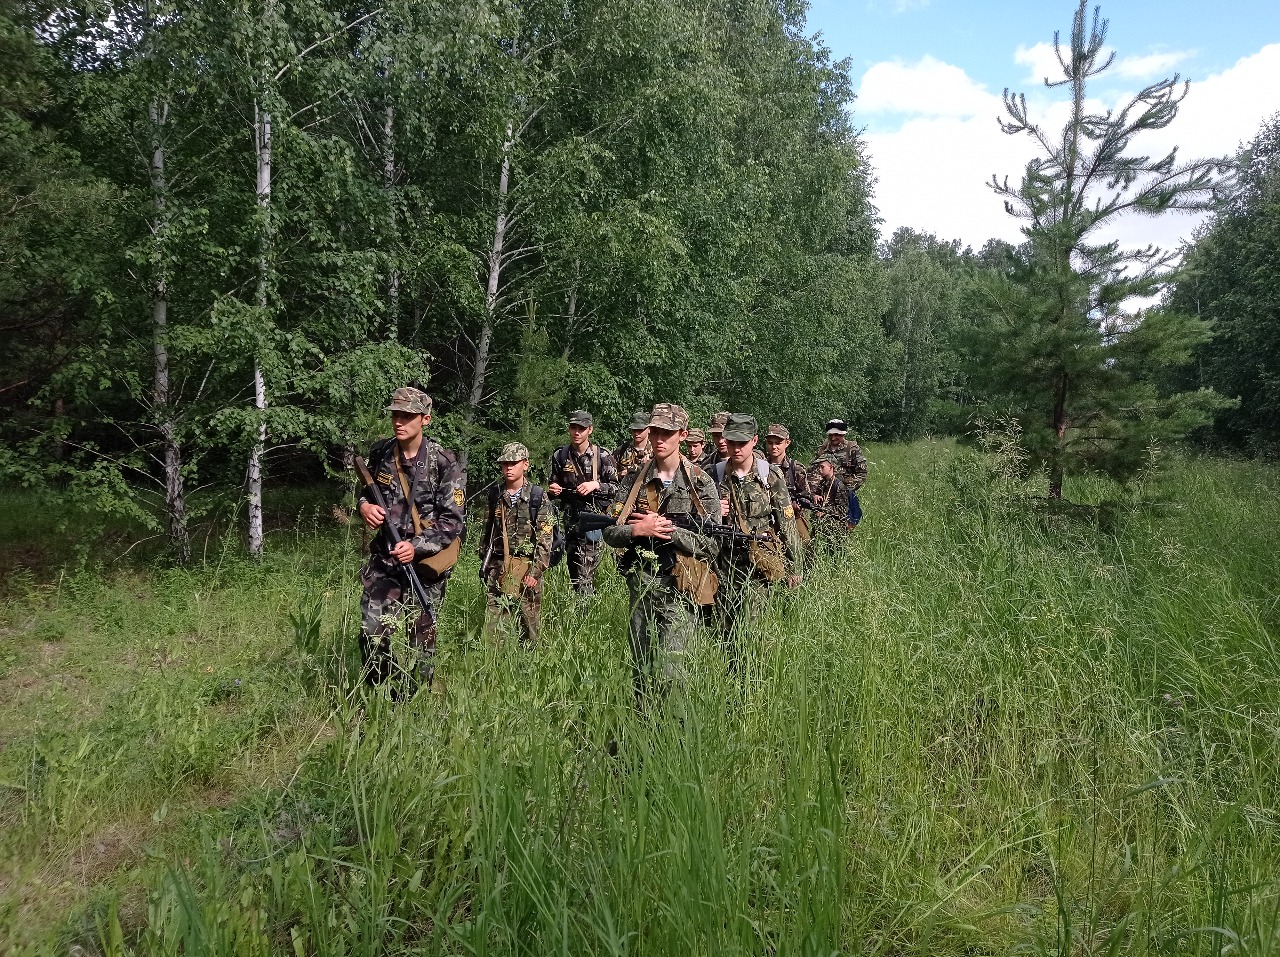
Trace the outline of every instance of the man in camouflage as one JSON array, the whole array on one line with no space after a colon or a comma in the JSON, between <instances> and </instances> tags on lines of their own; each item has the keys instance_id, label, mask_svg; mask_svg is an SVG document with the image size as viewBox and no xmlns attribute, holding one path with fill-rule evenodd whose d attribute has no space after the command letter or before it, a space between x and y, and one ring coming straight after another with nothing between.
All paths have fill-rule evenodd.
<instances>
[{"instance_id":1,"label":"man in camouflage","mask_svg":"<svg viewBox=\"0 0 1280 957\"><path fill-rule=\"evenodd\" d=\"M498 460L502 475L501 486L493 489L479 546L480 574L486 588L486 631L492 633L508 625L513 615L518 615L522 641L530 646L536 642L540 628L541 612L542 578L549 566L555 519L554 506L546 499L542 489L526 480L529 460L527 447L517 441L504 446Z\"/></svg>"},{"instance_id":2,"label":"man in camouflage","mask_svg":"<svg viewBox=\"0 0 1280 957\"><path fill-rule=\"evenodd\" d=\"M856 441L847 437L848 427L844 420L832 419L826 423L827 440L819 448L815 454L815 462L811 465L809 475L811 482L816 478L816 459L824 454L834 457L836 474L844 485L846 493L846 512L850 525L856 525L861 518L861 508L857 493L866 481L868 473L868 461Z\"/></svg>"},{"instance_id":3,"label":"man in camouflage","mask_svg":"<svg viewBox=\"0 0 1280 957\"><path fill-rule=\"evenodd\" d=\"M618 481L618 473L614 458L609 452L592 443L593 417L585 409L570 413L568 426L571 442L552 453L548 469L548 494L560 503L565 525L566 560L573 588L578 595L585 597L594 594L594 578L600 559L602 537L600 531L582 532L575 527L580 512L605 512L612 502Z\"/></svg>"},{"instance_id":4,"label":"man in camouflage","mask_svg":"<svg viewBox=\"0 0 1280 957\"><path fill-rule=\"evenodd\" d=\"M797 509L797 519L799 522L799 503L810 498L809 482L805 469L788 454L791 440L788 428L782 424L774 423L769 426L765 434L766 458L769 463L777 467L784 477L793 506Z\"/></svg>"},{"instance_id":5,"label":"man in camouflage","mask_svg":"<svg viewBox=\"0 0 1280 957\"><path fill-rule=\"evenodd\" d=\"M794 510L782 471L756 455L759 434L756 420L750 415L735 413L728 416L723 434L728 450L728 460L718 464L714 473L724 522L738 531L769 535L771 543L750 545L728 542L719 549L720 589L718 599L721 627L732 661L736 663L739 636L749 627L769 586L783 580L793 587L800 583L801 546L795 522Z\"/></svg>"},{"instance_id":6,"label":"man in camouflage","mask_svg":"<svg viewBox=\"0 0 1280 957\"><path fill-rule=\"evenodd\" d=\"M687 451L686 457L692 462L697 464L702 457L706 446L706 438L702 429L689 429L685 443Z\"/></svg>"},{"instance_id":7,"label":"man in camouflage","mask_svg":"<svg viewBox=\"0 0 1280 957\"><path fill-rule=\"evenodd\" d=\"M623 443L614 454L619 476L625 478L648 462L652 456L649 440L649 416L641 411L632 416L629 426L632 436L631 441Z\"/></svg>"},{"instance_id":8,"label":"man in camouflage","mask_svg":"<svg viewBox=\"0 0 1280 957\"><path fill-rule=\"evenodd\" d=\"M701 458L694 460L698 465L710 474L718 463L724 461L727 456L727 448L723 436L724 427L729 415L729 412L718 412L710 417L708 432L709 442Z\"/></svg>"},{"instance_id":9,"label":"man in camouflage","mask_svg":"<svg viewBox=\"0 0 1280 957\"><path fill-rule=\"evenodd\" d=\"M816 470L811 490L813 500L818 507L815 511L813 530L815 540L829 545L837 541L850 527L848 523L848 492L837 472L838 460L834 455L826 453L816 458L811 467Z\"/></svg>"},{"instance_id":10,"label":"man in camouflage","mask_svg":"<svg viewBox=\"0 0 1280 957\"><path fill-rule=\"evenodd\" d=\"M628 584L630 616L629 632L637 706L644 706L656 684L664 690L683 673L682 660L698 622L698 607L689 589L690 574L709 574L716 555L716 543L708 537L675 525L672 520L680 517L718 520L719 502L713 482L703 470L680 454L680 443L687 436L688 414L678 405L659 402L646 421L654 451L653 458L618 487L612 508L616 524L605 529L605 542L623 551L619 564ZM706 597L710 595L708 577Z\"/></svg>"},{"instance_id":11,"label":"man in camouflage","mask_svg":"<svg viewBox=\"0 0 1280 957\"><path fill-rule=\"evenodd\" d=\"M431 419L432 399L420 390L408 387L395 390L388 406L394 428L394 438L375 442L368 455L368 467L388 509L377 506L368 490L362 490L356 506L367 527L378 531L370 546L370 557L360 572L363 587L361 644L367 682L378 683L389 677L394 666L390 639L412 593L405 566L415 564L429 600L437 610L444 598L448 572L435 573L420 562L453 547L464 529L465 478L454 454L423 434ZM419 615L408 639L414 651L413 678L429 682L436 639L435 626ZM388 517L402 539L394 548L382 523Z\"/></svg>"}]
</instances>

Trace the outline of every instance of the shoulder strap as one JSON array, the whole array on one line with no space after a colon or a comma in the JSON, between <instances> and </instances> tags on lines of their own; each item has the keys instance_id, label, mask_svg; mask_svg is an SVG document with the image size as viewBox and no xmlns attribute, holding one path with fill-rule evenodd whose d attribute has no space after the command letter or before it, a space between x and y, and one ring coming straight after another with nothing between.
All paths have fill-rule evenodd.
<instances>
[{"instance_id":1,"label":"shoulder strap","mask_svg":"<svg viewBox=\"0 0 1280 957\"><path fill-rule=\"evenodd\" d=\"M531 523L536 524L537 519L544 500L544 493L542 488L535 484L531 486L530 495Z\"/></svg>"},{"instance_id":2,"label":"shoulder strap","mask_svg":"<svg viewBox=\"0 0 1280 957\"><path fill-rule=\"evenodd\" d=\"M409 503L415 538L420 535L422 526L419 514L413 499L412 491L400 464L400 456L397 451L394 455L395 468L399 483L406 500Z\"/></svg>"},{"instance_id":3,"label":"shoulder strap","mask_svg":"<svg viewBox=\"0 0 1280 957\"><path fill-rule=\"evenodd\" d=\"M592 444L593 457L592 476L592 481L598 481L600 454L600 450L598 445Z\"/></svg>"},{"instance_id":4,"label":"shoulder strap","mask_svg":"<svg viewBox=\"0 0 1280 957\"><path fill-rule=\"evenodd\" d=\"M691 504L693 511L697 516L705 518L707 513L705 508L698 494L688 459L681 455L680 468L690 489Z\"/></svg>"},{"instance_id":5,"label":"shoulder strap","mask_svg":"<svg viewBox=\"0 0 1280 957\"><path fill-rule=\"evenodd\" d=\"M631 488L615 524L620 526L625 524L633 511L639 492L645 481L647 469L642 467L638 472L636 479Z\"/></svg>"}]
</instances>

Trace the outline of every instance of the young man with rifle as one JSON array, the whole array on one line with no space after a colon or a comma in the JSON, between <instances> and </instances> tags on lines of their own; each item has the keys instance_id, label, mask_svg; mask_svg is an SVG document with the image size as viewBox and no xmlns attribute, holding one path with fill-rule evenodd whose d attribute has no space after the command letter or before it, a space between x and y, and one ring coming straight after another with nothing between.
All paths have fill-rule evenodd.
<instances>
[{"instance_id":1,"label":"young man with rifle","mask_svg":"<svg viewBox=\"0 0 1280 957\"><path fill-rule=\"evenodd\" d=\"M557 449L552 455L548 468L548 494L559 503L565 518L566 556L571 582L576 593L584 597L594 594L594 576L599 563L602 537L600 531L583 532L576 525L577 516L583 512L600 512L607 508L614 496L618 480L618 474L613 455L591 442L593 419L589 411L579 410L570 413L568 424L570 443Z\"/></svg>"},{"instance_id":2,"label":"young man with rifle","mask_svg":"<svg viewBox=\"0 0 1280 957\"><path fill-rule=\"evenodd\" d=\"M868 477L869 464L857 441L847 437L848 425L843 419L831 419L826 424L827 440L816 450L814 463L810 467L809 477L812 485L817 476L817 459L824 455L832 456L836 473L844 487L846 498L845 511L849 527L856 526L861 519L862 513L858 493Z\"/></svg>"},{"instance_id":3,"label":"young man with rifle","mask_svg":"<svg viewBox=\"0 0 1280 957\"><path fill-rule=\"evenodd\" d=\"M619 564L628 584L630 616L629 633L637 707L643 707L657 686L664 689L683 672L682 660L697 624L699 606L713 603L716 585L712 566L718 547L712 536L719 524L719 505L714 485L706 473L680 453L681 442L687 437L688 414L680 405L659 402L645 422L654 453L650 461L632 475L630 482L619 486L608 515L584 519L604 526L604 542L623 551Z\"/></svg>"},{"instance_id":4,"label":"young man with rifle","mask_svg":"<svg viewBox=\"0 0 1280 957\"><path fill-rule=\"evenodd\" d=\"M480 576L486 587L486 631L492 633L518 613L522 642L531 646L537 641L541 617L542 577L550 565L555 517L554 506L546 500L543 489L526 481L529 459L527 446L513 441L503 448L498 460L502 475L502 484L490 491L487 514L479 548L481 561Z\"/></svg>"},{"instance_id":5,"label":"young man with rifle","mask_svg":"<svg viewBox=\"0 0 1280 957\"><path fill-rule=\"evenodd\" d=\"M653 454L650 442L649 415L643 412L637 412L630 421L629 428L632 438L622 444L614 454L614 458L620 478L624 479L649 462Z\"/></svg>"},{"instance_id":6,"label":"young man with rifle","mask_svg":"<svg viewBox=\"0 0 1280 957\"><path fill-rule=\"evenodd\" d=\"M779 469L786 483L795 513L797 531L802 545L806 545L811 537L809 526L801 507L811 507L811 499L806 472L788 453L791 442L789 431L786 426L775 422L769 426L765 434L766 456L768 462Z\"/></svg>"},{"instance_id":7,"label":"young man with rifle","mask_svg":"<svg viewBox=\"0 0 1280 957\"><path fill-rule=\"evenodd\" d=\"M766 538L743 545L733 541L721 549L719 567L721 586L718 604L723 637L733 662L737 662L738 636L749 627L768 587L785 580L792 588L800 583L801 546L796 527L794 510L782 471L756 455L758 432L757 422L751 415L736 413L729 415L723 433L729 457L714 468L724 523L741 532Z\"/></svg>"},{"instance_id":8,"label":"young man with rifle","mask_svg":"<svg viewBox=\"0 0 1280 957\"><path fill-rule=\"evenodd\" d=\"M378 531L371 544L369 559L360 573L363 587L361 645L367 682L379 683L391 676L394 665L390 639L412 592L419 606L419 615L410 628L409 640L415 654L409 675L416 685L430 684L436 637L436 611L443 599L450 570L457 559L464 524L465 478L453 454L422 433L431 420L431 397L414 387L396 389L388 406L394 428L394 438L376 442L370 449L368 467L357 457L362 485L357 508L367 527Z\"/></svg>"}]
</instances>

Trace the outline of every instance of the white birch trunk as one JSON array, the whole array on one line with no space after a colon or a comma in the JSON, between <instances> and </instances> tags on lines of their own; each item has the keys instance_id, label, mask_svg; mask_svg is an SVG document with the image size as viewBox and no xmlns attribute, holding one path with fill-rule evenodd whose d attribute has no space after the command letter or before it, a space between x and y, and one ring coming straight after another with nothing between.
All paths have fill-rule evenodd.
<instances>
[{"instance_id":1,"label":"white birch trunk","mask_svg":"<svg viewBox=\"0 0 1280 957\"><path fill-rule=\"evenodd\" d=\"M272 226L270 221L272 174L272 142L271 115L259 101L255 101L255 137L257 157L257 201L262 218L257 302L264 315L269 303L269 278ZM249 551L255 557L261 557L264 549L263 509L262 501L263 481L263 464L267 435L265 416L268 402L265 382L260 361L255 357L254 368L254 401L258 416L257 433L249 457L247 480L248 493Z\"/></svg>"},{"instance_id":2,"label":"white birch trunk","mask_svg":"<svg viewBox=\"0 0 1280 957\"><path fill-rule=\"evenodd\" d=\"M166 529L170 543L180 563L186 566L191 560L190 542L185 511L185 495L181 449L177 436L177 427L170 400L169 359L167 347L167 270L161 254L152 293L153 339L154 347L153 402L163 443ZM148 110L152 133L150 176L153 204L152 237L157 247L163 243L166 226L167 189L163 127L167 120L168 104L152 101Z\"/></svg>"},{"instance_id":3,"label":"white birch trunk","mask_svg":"<svg viewBox=\"0 0 1280 957\"><path fill-rule=\"evenodd\" d=\"M502 265L506 250L507 208L510 174L510 161L513 144L512 137L512 124L508 122L502 158L496 207L495 224L488 263L484 320L476 349L476 357L468 403L467 417L469 421L473 420L483 397L492 338L496 317Z\"/></svg>"},{"instance_id":4,"label":"white birch trunk","mask_svg":"<svg viewBox=\"0 0 1280 957\"><path fill-rule=\"evenodd\" d=\"M384 150L383 163L384 185L388 194L391 242L393 250L399 250L399 244L396 236L397 220L393 194L396 172L394 122L394 107L389 104L385 107L384 124ZM389 341L395 342L398 338L400 276L397 262L392 263L388 277L388 304L389 320L388 325Z\"/></svg>"}]
</instances>

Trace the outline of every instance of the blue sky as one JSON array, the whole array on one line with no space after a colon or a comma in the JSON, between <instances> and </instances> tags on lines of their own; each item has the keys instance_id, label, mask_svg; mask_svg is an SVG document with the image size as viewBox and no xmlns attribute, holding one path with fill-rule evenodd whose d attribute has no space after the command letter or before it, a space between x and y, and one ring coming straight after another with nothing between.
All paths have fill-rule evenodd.
<instances>
[{"instance_id":1,"label":"blue sky","mask_svg":"<svg viewBox=\"0 0 1280 957\"><path fill-rule=\"evenodd\" d=\"M854 107L855 121L865 132L878 179L877 200L887 230L904 224L977 245L993 235L1016 241L1019 230L984 184L994 172L1017 179L1030 147L999 132L996 124L1001 90L1007 86L1027 94L1035 112L1051 127L1064 110L1060 94L1045 90L1038 79L1054 65L1050 46L1055 28L1068 36L1075 5L1069 0L999 3L991 0L811 0L809 30L820 33L837 59L848 57L859 98ZM1118 0L1102 4L1102 15L1110 21L1108 43L1117 53L1117 65L1090 92L1103 106L1113 105L1151 81L1178 71L1192 82L1192 90L1175 125L1136 143L1145 152L1162 152L1177 144L1184 157L1227 154L1253 135L1262 121L1280 110L1280 0L1220 0L1208 5L1187 0ZM1123 241L1174 246L1192 233L1199 216L1128 222L1116 232Z\"/></svg>"}]
</instances>

